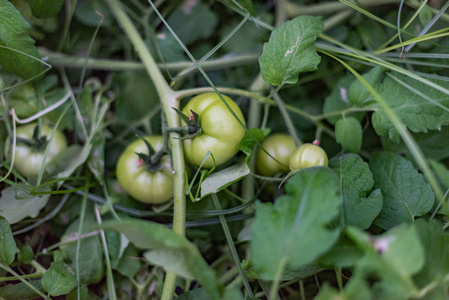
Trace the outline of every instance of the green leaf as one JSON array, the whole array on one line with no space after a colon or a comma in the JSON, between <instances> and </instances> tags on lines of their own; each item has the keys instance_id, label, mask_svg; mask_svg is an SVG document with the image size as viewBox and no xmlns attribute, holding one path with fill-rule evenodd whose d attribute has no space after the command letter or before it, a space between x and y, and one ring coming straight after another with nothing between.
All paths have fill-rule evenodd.
<instances>
[{"instance_id":1,"label":"green leaf","mask_svg":"<svg viewBox=\"0 0 449 300\"><path fill-rule=\"evenodd\" d=\"M372 107L377 105L377 103L374 99L371 94L366 88L359 80L354 80L349 89L349 101L356 106L361 107ZM371 86L377 90L380 84L381 78L382 78L383 70L381 67L375 67L367 73L362 76Z\"/></svg>"},{"instance_id":2,"label":"green leaf","mask_svg":"<svg viewBox=\"0 0 449 300\"><path fill-rule=\"evenodd\" d=\"M39 61L39 55L37 49L34 44L34 40L29 35L29 31L31 27L23 18L13 5L12 3L7 0L0 0L0 64L3 70L5 70L26 79L36 76L42 72L42 67ZM7 47L12 49L2 48Z\"/></svg>"},{"instance_id":3,"label":"green leaf","mask_svg":"<svg viewBox=\"0 0 449 300\"><path fill-rule=\"evenodd\" d=\"M355 226L361 229L367 229L382 209L382 195L380 190L375 190L367 197L368 193L372 188L374 184L373 175L370 170L367 163L363 161L361 157L355 154L347 154L342 156L333 158L329 162L329 167L334 170L337 175L340 179L340 188L343 196L342 217L342 221L344 226L350 225Z\"/></svg>"},{"instance_id":4,"label":"green leaf","mask_svg":"<svg viewBox=\"0 0 449 300\"><path fill-rule=\"evenodd\" d=\"M251 0L225 0L224 2L229 4L236 8L240 9L240 7L241 7L252 15L256 14L255 13L254 6ZM239 4L237 6L236 2L237 3ZM234 3L235 1L236 3Z\"/></svg>"},{"instance_id":5,"label":"green leaf","mask_svg":"<svg viewBox=\"0 0 449 300\"><path fill-rule=\"evenodd\" d=\"M347 118L343 118L337 121L335 128L336 140L342 147L345 151L357 153L360 152L361 147L362 143L362 127L359 121L352 117Z\"/></svg>"},{"instance_id":6,"label":"green leaf","mask_svg":"<svg viewBox=\"0 0 449 300\"><path fill-rule=\"evenodd\" d=\"M216 13L210 9L208 5L196 1L190 3L186 2L185 5L181 5L171 13L167 19L167 22L172 29L176 34L183 44L188 45L200 39L205 39L209 37L213 34L218 23L218 19ZM170 34L167 29L166 34Z\"/></svg>"},{"instance_id":7,"label":"green leaf","mask_svg":"<svg viewBox=\"0 0 449 300\"><path fill-rule=\"evenodd\" d=\"M358 33L360 38L365 46L367 50L373 51L381 47L383 43L387 40L384 29L386 27L371 19L367 18L362 22L355 28Z\"/></svg>"},{"instance_id":8,"label":"green leaf","mask_svg":"<svg viewBox=\"0 0 449 300\"><path fill-rule=\"evenodd\" d=\"M14 224L28 217L34 218L38 215L40 211L47 203L49 199L50 195L48 194L33 196L30 195L26 192L13 186L9 186L2 190L0 198L0 215L7 219L10 224ZM49 187L41 189L44 191L49 191Z\"/></svg>"},{"instance_id":9,"label":"green leaf","mask_svg":"<svg viewBox=\"0 0 449 300\"><path fill-rule=\"evenodd\" d=\"M372 287L374 299L393 299L397 300L406 299L410 299L416 291L416 287L413 282L412 275L417 274L424 264L424 250L420 241L414 224L406 224L404 223L382 235L370 238L373 248L368 250L365 256L358 263L355 270L356 274L360 272L368 277L374 276L378 280Z\"/></svg>"},{"instance_id":10,"label":"green leaf","mask_svg":"<svg viewBox=\"0 0 449 300\"><path fill-rule=\"evenodd\" d=\"M102 226L105 229L110 229L118 231L124 234L137 248L150 250L145 253L145 257L150 260L153 264L159 265L180 275L186 275L199 281L207 291L211 299L219 299L221 288L213 271L204 260L195 245L191 243L184 237L174 232L170 229L160 224L136 219L126 219L121 221L112 221L104 222Z\"/></svg>"},{"instance_id":11,"label":"green leaf","mask_svg":"<svg viewBox=\"0 0 449 300\"><path fill-rule=\"evenodd\" d=\"M287 194L276 199L275 204L256 202L256 216L251 228L251 253L255 270L260 273L261 278L271 280L275 278L276 274L286 267L296 269L311 262L332 246L339 236L339 230L329 230L329 224L338 214L339 208L342 203L342 197L339 193L339 189L337 176L327 167L315 167L301 170L291 177L285 187Z\"/></svg>"},{"instance_id":12,"label":"green leaf","mask_svg":"<svg viewBox=\"0 0 449 300\"><path fill-rule=\"evenodd\" d=\"M79 259L78 263L80 278L80 282L84 284L97 283L104 277L104 266L101 243L98 236L90 236L92 237L82 238L80 242L81 244L79 254ZM76 262L77 241L63 245L60 248L64 256L66 261L74 271L77 267ZM69 225L61 239L61 242L78 237L79 224L80 220L78 219ZM84 220L83 231L81 234L89 233L90 227L95 225L94 217L91 213L87 213Z\"/></svg>"},{"instance_id":13,"label":"green leaf","mask_svg":"<svg viewBox=\"0 0 449 300\"><path fill-rule=\"evenodd\" d=\"M247 131L238 145L237 148L245 153L247 156L245 160L248 165L253 153L254 148L256 144L264 140L266 136L270 133L270 129L266 129L262 130L258 128L253 128L248 130L250 131L248 133Z\"/></svg>"},{"instance_id":14,"label":"green leaf","mask_svg":"<svg viewBox=\"0 0 449 300\"><path fill-rule=\"evenodd\" d=\"M64 0L30 0L29 2L33 15L39 18L48 18L56 16L62 7L63 3L64 5Z\"/></svg>"},{"instance_id":15,"label":"green leaf","mask_svg":"<svg viewBox=\"0 0 449 300\"><path fill-rule=\"evenodd\" d=\"M371 159L369 163L371 171L373 172L375 183L375 188L380 188L384 198L383 208L374 223L384 229L388 229L397 225L403 222L412 222L418 216L425 214L431 209L434 202L434 195L429 185L424 179L423 175L413 168L411 162L400 156L392 153L384 152L380 152L372 155Z\"/></svg>"},{"instance_id":16,"label":"green leaf","mask_svg":"<svg viewBox=\"0 0 449 300\"><path fill-rule=\"evenodd\" d=\"M449 139L449 126L445 126L438 130L432 131L425 133L414 133L413 136L422 152L426 157L431 158L438 160L449 158L449 143L447 142ZM381 139L383 147L386 150L394 152L409 153L408 149L402 140L398 143L394 142L387 137L382 137Z\"/></svg>"},{"instance_id":17,"label":"green leaf","mask_svg":"<svg viewBox=\"0 0 449 300\"><path fill-rule=\"evenodd\" d=\"M3 264L10 265L14 260L16 253L16 245L11 229L10 225L6 219L0 218L0 262Z\"/></svg>"},{"instance_id":18,"label":"green leaf","mask_svg":"<svg viewBox=\"0 0 449 300\"><path fill-rule=\"evenodd\" d=\"M51 264L50 268L46 271L42 277L41 282L43 287L50 295L55 296L63 295L68 293L77 285L77 280L73 270L67 265L65 263L56 261Z\"/></svg>"},{"instance_id":19,"label":"green leaf","mask_svg":"<svg viewBox=\"0 0 449 300\"><path fill-rule=\"evenodd\" d=\"M0 287L0 296L2 299L11 300L24 299L22 300L32 299L36 299L40 296L34 292L29 286L22 282L15 284L8 284L4 286ZM37 289L42 291L43 290L40 279L36 280L29 280L28 282Z\"/></svg>"},{"instance_id":20,"label":"green leaf","mask_svg":"<svg viewBox=\"0 0 449 300\"><path fill-rule=\"evenodd\" d=\"M445 166L445 165L437 161L431 159L429 162L435 172L440 180L442 182L446 189L449 189L449 171Z\"/></svg>"},{"instance_id":21,"label":"green leaf","mask_svg":"<svg viewBox=\"0 0 449 300\"><path fill-rule=\"evenodd\" d=\"M428 25L432 19L432 12L430 7L426 4L420 12L419 15L419 19L422 26L424 27Z\"/></svg>"},{"instance_id":22,"label":"green leaf","mask_svg":"<svg viewBox=\"0 0 449 300\"><path fill-rule=\"evenodd\" d=\"M323 107L323 114L329 114L329 113L342 111L353 107L353 104L349 100L349 88L352 82L354 82L354 78L351 74L347 74L342 77L332 89L330 95L326 97ZM347 114L345 115L349 117L354 117L359 121L365 114L365 112L356 112ZM326 118L327 121L333 125L343 116L337 115Z\"/></svg>"},{"instance_id":23,"label":"green leaf","mask_svg":"<svg viewBox=\"0 0 449 300\"><path fill-rule=\"evenodd\" d=\"M140 256L136 248L131 244L125 249L125 250L120 258L119 263L114 269L116 270L121 274L128 277L129 278L134 278L134 277L140 269L142 266L142 264L140 260L135 258Z\"/></svg>"},{"instance_id":24,"label":"green leaf","mask_svg":"<svg viewBox=\"0 0 449 300\"><path fill-rule=\"evenodd\" d=\"M27 264L30 264L34 258L34 253L32 248L27 244L21 248L19 253L18 254L18 258L17 258L19 262Z\"/></svg>"},{"instance_id":25,"label":"green leaf","mask_svg":"<svg viewBox=\"0 0 449 300\"><path fill-rule=\"evenodd\" d=\"M292 84L298 82L298 75L303 72L316 70L322 58L316 53L315 46L315 41L318 34L322 31L323 23L321 17L301 16L289 21L288 21L272 32L269 42L265 43L263 48L263 52L259 60L260 67L263 79L268 83L274 86L281 86L287 83Z\"/></svg>"},{"instance_id":26,"label":"green leaf","mask_svg":"<svg viewBox=\"0 0 449 300\"><path fill-rule=\"evenodd\" d=\"M201 184L201 198L211 193L216 193L221 190L222 190L233 183L238 181L250 173L250 170L246 162L242 162L239 164L235 164L229 167L218 172L213 173L204 180Z\"/></svg>"},{"instance_id":27,"label":"green leaf","mask_svg":"<svg viewBox=\"0 0 449 300\"><path fill-rule=\"evenodd\" d=\"M100 26L105 27L112 25L113 21L113 17L104 2L100 0L78 0L75 10L75 16L78 21L87 26L96 27L100 24L102 17L95 12L100 12L104 19Z\"/></svg>"},{"instance_id":28,"label":"green leaf","mask_svg":"<svg viewBox=\"0 0 449 300\"><path fill-rule=\"evenodd\" d=\"M337 289L333 288L327 283L324 284L319 293L313 300L330 300L328 299L337 300L355 300L359 299L368 300L373 299L368 283L358 274L354 274L350 279L345 286L343 290L339 291Z\"/></svg>"}]
</instances>

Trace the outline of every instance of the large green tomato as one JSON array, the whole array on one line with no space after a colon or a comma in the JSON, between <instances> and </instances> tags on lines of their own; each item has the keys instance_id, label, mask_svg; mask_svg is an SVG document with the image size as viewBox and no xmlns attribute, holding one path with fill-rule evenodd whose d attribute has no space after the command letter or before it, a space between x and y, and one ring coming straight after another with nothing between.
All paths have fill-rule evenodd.
<instances>
[{"instance_id":1,"label":"large green tomato","mask_svg":"<svg viewBox=\"0 0 449 300\"><path fill-rule=\"evenodd\" d=\"M289 135L282 133L278 133L270 136L265 139L260 145L273 157L271 157L267 154L260 148L257 150L256 157L256 169L258 173L264 176L272 176L280 172L286 172L290 171L289 167L289 163L290 157L293 152L296 148L293 139ZM273 160L274 157L277 161Z\"/></svg>"},{"instance_id":2,"label":"large green tomato","mask_svg":"<svg viewBox=\"0 0 449 300\"><path fill-rule=\"evenodd\" d=\"M187 161L193 165L199 167L209 151L213 154L215 161L215 165L218 166L224 163L234 156L238 151L237 146L245 134L245 130L239 123L218 96L214 93L205 93L192 98L182 110L185 115L190 116L191 110L199 115L199 124L202 130L201 134L191 139L187 139L183 141L184 151ZM245 123L244 117L240 109L234 101L223 94L223 97L232 110L244 125ZM212 157L209 156L203 165L204 168L211 168L214 164Z\"/></svg>"},{"instance_id":3,"label":"large green tomato","mask_svg":"<svg viewBox=\"0 0 449 300\"><path fill-rule=\"evenodd\" d=\"M328 166L328 158L324 150L320 146L312 144L307 143L298 147L292 154L290 159L289 164L291 170L297 170L317 166Z\"/></svg>"},{"instance_id":4,"label":"large green tomato","mask_svg":"<svg viewBox=\"0 0 449 300\"><path fill-rule=\"evenodd\" d=\"M21 142L17 140L15 155L14 165L20 174L26 177L37 177L44 161L44 158L46 147L37 148ZM52 161L54 157L62 151L67 148L67 141L63 133L57 130L50 144L44 167ZM33 137L33 133L37 125L36 123L31 123L26 125L18 127L16 131L17 138L28 139L26 140L32 141ZM51 135L53 128L43 125L41 129L41 136L46 136L47 140Z\"/></svg>"},{"instance_id":5,"label":"large green tomato","mask_svg":"<svg viewBox=\"0 0 449 300\"><path fill-rule=\"evenodd\" d=\"M158 204L166 202L172 198L173 194L173 180L174 174L171 165L170 159L168 155L162 157L157 167L149 170L136 153L141 153L148 154L149 152L145 143L141 138L128 146L122 154L119 159L116 170L117 179L124 190L136 199L144 203L154 204ZM163 147L163 136L147 136L145 138L157 152Z\"/></svg>"}]
</instances>

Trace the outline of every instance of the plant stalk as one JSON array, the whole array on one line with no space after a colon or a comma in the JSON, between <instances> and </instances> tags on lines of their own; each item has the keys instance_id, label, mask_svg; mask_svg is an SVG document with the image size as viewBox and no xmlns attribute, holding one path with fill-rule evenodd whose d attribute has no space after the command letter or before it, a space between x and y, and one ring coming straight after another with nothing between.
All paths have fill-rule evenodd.
<instances>
[{"instance_id":1,"label":"plant stalk","mask_svg":"<svg viewBox=\"0 0 449 300\"><path fill-rule=\"evenodd\" d=\"M173 107L179 109L179 105L174 93L166 81L137 30L129 18L124 11L120 1L116 0L111 0L107 2L116 19L127 35L139 56L155 86L160 98L162 107L164 113L169 127L180 127L179 117ZM185 222L186 208L184 188L185 180L184 176L185 164L182 145L182 141L178 139L179 134L175 133L171 133L172 138L171 140L172 158L174 173L174 203L173 230L180 235L185 235ZM161 300L167 300L172 299L176 285L177 274L171 272L167 272L162 293Z\"/></svg>"}]
</instances>

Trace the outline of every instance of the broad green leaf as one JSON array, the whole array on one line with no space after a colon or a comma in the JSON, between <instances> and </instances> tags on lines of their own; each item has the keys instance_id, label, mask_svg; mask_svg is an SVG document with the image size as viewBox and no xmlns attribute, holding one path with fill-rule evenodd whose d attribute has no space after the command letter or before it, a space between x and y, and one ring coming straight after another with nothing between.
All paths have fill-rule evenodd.
<instances>
[{"instance_id":1,"label":"broad green leaf","mask_svg":"<svg viewBox=\"0 0 449 300\"><path fill-rule=\"evenodd\" d=\"M34 253L32 248L27 244L20 249L20 250L17 258L19 262L27 264L30 264L34 258Z\"/></svg>"},{"instance_id":2,"label":"broad green leaf","mask_svg":"<svg viewBox=\"0 0 449 300\"><path fill-rule=\"evenodd\" d=\"M238 145L237 148L245 153L247 156L245 160L248 165L251 159L255 145L263 140L269 134L270 130L266 129L262 130L258 128L251 128L253 129L249 129L249 134L247 131L244 136Z\"/></svg>"},{"instance_id":3,"label":"broad green leaf","mask_svg":"<svg viewBox=\"0 0 449 300\"><path fill-rule=\"evenodd\" d=\"M10 284L0 287L0 296L2 299L11 300L23 299L24 300L38 299L39 295L34 292L31 288L22 282L14 284ZM38 290L43 291L40 278L39 280L29 280L28 282Z\"/></svg>"},{"instance_id":4,"label":"broad green leaf","mask_svg":"<svg viewBox=\"0 0 449 300\"><path fill-rule=\"evenodd\" d=\"M343 76L332 89L330 95L326 97L323 107L323 114L329 114L329 113L342 111L353 107L353 104L349 100L349 88L352 82L354 82L354 76L348 74ZM345 114L349 117L354 117L359 121L365 114L365 112L357 112L353 113ZM336 116L327 117L327 121L333 125L343 116L337 114Z\"/></svg>"},{"instance_id":5,"label":"broad green leaf","mask_svg":"<svg viewBox=\"0 0 449 300\"><path fill-rule=\"evenodd\" d=\"M368 300L373 299L373 297L368 284L359 274L354 274L350 279L345 286L343 290L339 291L326 283L320 290L319 294L313 300L360 300L358 299Z\"/></svg>"},{"instance_id":6,"label":"broad green leaf","mask_svg":"<svg viewBox=\"0 0 449 300\"><path fill-rule=\"evenodd\" d=\"M104 222L102 226L105 229L111 229L123 233L137 248L150 250L145 253L145 257L150 259L152 263L163 267L181 275L187 275L198 280L207 291L211 299L220 299L220 286L214 273L202 257L197 248L184 237L174 232L170 229L160 224L136 219L126 219L121 221L112 221Z\"/></svg>"},{"instance_id":7,"label":"broad green leaf","mask_svg":"<svg viewBox=\"0 0 449 300\"><path fill-rule=\"evenodd\" d=\"M34 196L30 195L26 192L13 186L9 186L1 191L0 202L0 215L7 219L10 224L14 224L28 217L34 218L38 215L40 211L47 203L50 196L49 194L40 195ZM49 188L46 188L42 191L49 191Z\"/></svg>"},{"instance_id":8,"label":"broad green leaf","mask_svg":"<svg viewBox=\"0 0 449 300\"><path fill-rule=\"evenodd\" d=\"M225 188L233 183L238 181L250 173L250 169L248 167L247 163L243 161L239 164L235 164L229 167L218 172L213 173L204 180L201 184L201 198L211 193L216 193L221 190Z\"/></svg>"},{"instance_id":9,"label":"broad green leaf","mask_svg":"<svg viewBox=\"0 0 449 300\"><path fill-rule=\"evenodd\" d=\"M426 4L420 12L419 14L419 18L420 22L423 27L427 26L428 24L431 20L433 16L432 17L432 12L430 7Z\"/></svg>"},{"instance_id":10,"label":"broad green leaf","mask_svg":"<svg viewBox=\"0 0 449 300\"><path fill-rule=\"evenodd\" d=\"M196 2L185 3L185 5L180 6L171 13L167 19L169 25L181 41L186 45L190 44L200 39L205 39L211 36L214 32L218 22L218 19L216 13L210 9L208 5L195 1ZM170 34L167 29L166 34Z\"/></svg>"},{"instance_id":11,"label":"broad green leaf","mask_svg":"<svg viewBox=\"0 0 449 300\"><path fill-rule=\"evenodd\" d=\"M418 172L409 161L396 154L385 152L379 152L373 154L369 163L371 171L373 172L375 183L374 187L381 189L384 201L382 209L378 217L374 223L384 229L388 229L397 225L403 222L411 222L418 216L425 214L431 209L434 202L434 195L429 185L424 179L423 175Z\"/></svg>"},{"instance_id":12,"label":"broad green leaf","mask_svg":"<svg viewBox=\"0 0 449 300\"><path fill-rule=\"evenodd\" d=\"M68 293L77 285L77 280L73 270L67 265L65 263L56 261L51 264L50 268L46 271L42 277L41 282L43 287L50 295L55 296L63 295Z\"/></svg>"},{"instance_id":13,"label":"broad green leaf","mask_svg":"<svg viewBox=\"0 0 449 300\"><path fill-rule=\"evenodd\" d=\"M441 128L441 129L424 133L414 133L413 136L417 143L419 147L422 151L426 157L431 158L438 160L449 158L449 143L447 142L449 139L449 126L445 126ZM394 142L387 137L382 137L381 139L383 147L386 150L394 152L409 153L408 149L405 145L402 140L398 143Z\"/></svg>"},{"instance_id":14,"label":"broad green leaf","mask_svg":"<svg viewBox=\"0 0 449 300\"><path fill-rule=\"evenodd\" d=\"M358 107L373 107L377 105L377 103L374 99L371 94L359 80L354 80L349 89L349 101ZM382 73L383 75L383 69L380 67L375 67L367 73L362 76L367 82L377 90L380 84L381 78Z\"/></svg>"},{"instance_id":15,"label":"broad green leaf","mask_svg":"<svg viewBox=\"0 0 449 300\"><path fill-rule=\"evenodd\" d=\"M114 269L116 270L121 274L130 278L134 278L134 277L140 269L142 266L142 264L140 260L135 258L140 256L136 248L131 244L130 243L121 256L118 264Z\"/></svg>"},{"instance_id":16,"label":"broad green leaf","mask_svg":"<svg viewBox=\"0 0 449 300\"><path fill-rule=\"evenodd\" d=\"M42 72L42 67L39 61L39 55L35 46L34 41L29 35L30 26L16 9L10 1L6 0L0 0L0 64L3 70L9 72L26 79L36 76ZM7 47L12 49L2 48Z\"/></svg>"},{"instance_id":17,"label":"broad green leaf","mask_svg":"<svg viewBox=\"0 0 449 300\"><path fill-rule=\"evenodd\" d=\"M10 265L14 260L16 253L16 245L11 229L10 225L6 219L0 218L0 263L7 265Z\"/></svg>"},{"instance_id":18,"label":"broad green leaf","mask_svg":"<svg viewBox=\"0 0 449 300\"><path fill-rule=\"evenodd\" d=\"M374 191L368 196L374 184L373 175L370 170L367 163L362 160L361 157L355 154L347 154L342 156L333 158L329 162L329 167L334 170L337 175L340 179L340 187L343 197L342 216L341 220L344 226L350 225L363 229L367 229L382 209L382 195L379 189Z\"/></svg>"},{"instance_id":19,"label":"broad green leaf","mask_svg":"<svg viewBox=\"0 0 449 300\"><path fill-rule=\"evenodd\" d=\"M419 272L424 264L424 250L418 236L417 231L414 225L404 223L397 227L380 236L372 237L370 239L373 246L372 250L368 250L366 254L358 263L355 270L356 274L360 272L369 278L372 276L378 280L372 287L372 291L374 295L373 299L393 299L397 300L414 298L412 296L416 291L416 287L412 280L413 275Z\"/></svg>"},{"instance_id":20,"label":"broad green leaf","mask_svg":"<svg viewBox=\"0 0 449 300\"><path fill-rule=\"evenodd\" d=\"M80 282L84 284L97 283L104 277L104 267L102 247L98 236L90 236L92 237L82 238L80 242L81 244L79 254L79 259L78 263L80 278ZM76 270L76 257L77 241L63 245L60 248L64 256L65 260L73 270ZM78 237L79 221L79 218L69 225L61 239L61 242ZM81 234L89 233L92 228L95 224L94 218L91 213L87 213L84 220L83 227L83 231Z\"/></svg>"},{"instance_id":21,"label":"broad green leaf","mask_svg":"<svg viewBox=\"0 0 449 300\"><path fill-rule=\"evenodd\" d=\"M256 202L256 216L251 229L251 257L256 271L260 273L261 278L271 280L275 278L276 274L286 267L295 269L312 262L321 254L330 248L339 236L339 230L329 230L329 224L338 214L339 208L342 203L342 197L339 192L338 178L328 167L315 167L301 170L291 177L285 186L287 194L279 197L274 204Z\"/></svg>"},{"instance_id":22,"label":"broad green leaf","mask_svg":"<svg viewBox=\"0 0 449 300\"><path fill-rule=\"evenodd\" d=\"M97 27L100 23L102 18L104 18L100 26L110 26L113 22L113 18L110 12L104 2L100 0L78 0L75 10L75 16L78 21L85 25L93 27ZM96 13L96 11L101 13L102 17Z\"/></svg>"},{"instance_id":23,"label":"broad green leaf","mask_svg":"<svg viewBox=\"0 0 449 300\"><path fill-rule=\"evenodd\" d=\"M418 234L425 251L425 263L423 269L416 275L414 279L417 285L422 289L429 285L437 285L434 289L435 291L428 295L426 299L448 299L449 295L448 284L446 278L449 271L449 234L442 229L443 225L437 221L433 221L429 222L424 220L417 220L415 223Z\"/></svg>"},{"instance_id":24,"label":"broad green leaf","mask_svg":"<svg viewBox=\"0 0 449 300\"><path fill-rule=\"evenodd\" d=\"M449 170L441 163L437 161L431 159L429 162L440 180L442 182L446 189L449 189Z\"/></svg>"},{"instance_id":25,"label":"broad green leaf","mask_svg":"<svg viewBox=\"0 0 449 300\"><path fill-rule=\"evenodd\" d=\"M357 25L355 29L358 33L360 38L365 46L366 50L373 51L381 47L382 47L383 43L387 40L384 29L386 27L375 21L368 18L364 20L364 21Z\"/></svg>"},{"instance_id":26,"label":"broad green leaf","mask_svg":"<svg viewBox=\"0 0 449 300\"><path fill-rule=\"evenodd\" d=\"M336 140L342 147L345 151L350 152L358 153L360 151L362 143L362 127L359 121L352 117L347 118L343 118L337 121L335 128Z\"/></svg>"},{"instance_id":27,"label":"broad green leaf","mask_svg":"<svg viewBox=\"0 0 449 300\"><path fill-rule=\"evenodd\" d=\"M362 257L364 253L355 243L343 235L338 242L328 251L324 255L319 258L319 264L324 267L331 268L346 268L353 267L361 257Z\"/></svg>"},{"instance_id":28,"label":"broad green leaf","mask_svg":"<svg viewBox=\"0 0 449 300\"><path fill-rule=\"evenodd\" d=\"M322 31L323 25L321 17L301 16L285 23L272 32L269 42L265 43L263 48L263 52L259 60L260 67L263 79L268 83L274 86L281 86L285 84L295 84L298 80L298 75L303 72L316 70L322 58L316 53L315 46L315 41L318 34Z\"/></svg>"},{"instance_id":29,"label":"broad green leaf","mask_svg":"<svg viewBox=\"0 0 449 300\"><path fill-rule=\"evenodd\" d=\"M64 5L64 0L30 0L29 2L33 15L40 18L48 18L56 16L62 7L63 3Z\"/></svg>"}]
</instances>

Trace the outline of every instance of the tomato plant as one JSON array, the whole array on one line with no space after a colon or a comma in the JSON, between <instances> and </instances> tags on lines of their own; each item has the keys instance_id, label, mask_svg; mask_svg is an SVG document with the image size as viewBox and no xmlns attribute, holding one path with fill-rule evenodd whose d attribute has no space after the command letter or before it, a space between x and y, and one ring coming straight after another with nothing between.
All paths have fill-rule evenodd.
<instances>
[{"instance_id":1,"label":"tomato plant","mask_svg":"<svg viewBox=\"0 0 449 300\"><path fill-rule=\"evenodd\" d=\"M40 137L38 140L34 135L35 131L37 127L37 123L32 123L16 128L17 141L15 151L14 167L19 171L19 173L26 177L37 177L43 164L45 172L45 165L49 164L54 158L57 155L67 148L67 141L63 133L57 130L54 135L48 147L48 151L45 158L45 153L47 146L48 139L51 135L53 130L54 129L44 124L41 129ZM7 143L7 147L9 147L9 143Z\"/></svg>"},{"instance_id":2,"label":"tomato plant","mask_svg":"<svg viewBox=\"0 0 449 300\"><path fill-rule=\"evenodd\" d=\"M118 161L116 169L117 178L123 189L136 199L144 203L154 204L158 204L166 202L172 198L173 192L173 170L172 170L169 156L165 155L152 164L143 160L138 154L141 153L148 155L149 149L143 140L139 139L128 146L121 155ZM160 151L163 147L163 136L148 136L143 138L148 141L155 151ZM152 156L157 155L153 152Z\"/></svg>"},{"instance_id":3,"label":"tomato plant","mask_svg":"<svg viewBox=\"0 0 449 300\"><path fill-rule=\"evenodd\" d=\"M306 143L297 148L292 154L289 161L289 165L291 170L297 170L317 166L327 166L328 162L327 156L324 150L320 146L312 144Z\"/></svg>"},{"instance_id":4,"label":"tomato plant","mask_svg":"<svg viewBox=\"0 0 449 300\"><path fill-rule=\"evenodd\" d=\"M289 172L289 162L291 155L296 148L293 139L289 135L281 133L276 133L268 137L261 143L261 147L262 147L273 157L271 157L261 149L259 148L256 154L256 169L259 174L266 176L272 176L280 172Z\"/></svg>"},{"instance_id":5,"label":"tomato plant","mask_svg":"<svg viewBox=\"0 0 449 300\"><path fill-rule=\"evenodd\" d=\"M205 93L194 97L185 105L182 112L189 117L192 111L198 115L198 122L201 129L198 135L190 139L188 138L183 141L185 155L188 162L195 166L199 167L209 151L213 154L214 160L209 156L203 165L204 168L210 168L215 165L218 166L226 162L238 152L237 146L245 133L245 129L242 127L216 93ZM240 109L232 99L224 95L222 95L230 108L245 126L244 117Z\"/></svg>"}]
</instances>

